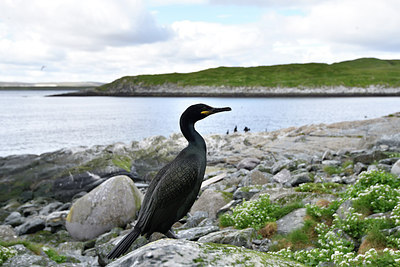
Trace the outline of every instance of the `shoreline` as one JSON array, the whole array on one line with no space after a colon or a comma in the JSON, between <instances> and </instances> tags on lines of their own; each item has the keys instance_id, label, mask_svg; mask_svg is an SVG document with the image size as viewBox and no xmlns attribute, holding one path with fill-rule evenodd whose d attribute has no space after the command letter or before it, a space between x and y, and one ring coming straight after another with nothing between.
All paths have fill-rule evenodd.
<instances>
[{"instance_id":1,"label":"shoreline","mask_svg":"<svg viewBox=\"0 0 400 267\"><path fill-rule=\"evenodd\" d=\"M102 91L94 89L85 90L54 95L50 96L105 96L128 97L240 97L244 98L257 97L342 97L367 97L386 96L391 97L396 96L400 96L400 88L386 88L378 86L371 86L364 88L354 87L350 88L342 86L314 88L278 88L256 87L234 87L192 86L188 86L182 87L171 84L164 84L162 85L148 86L136 85L132 85L120 88L112 88L107 91Z\"/></svg>"}]
</instances>

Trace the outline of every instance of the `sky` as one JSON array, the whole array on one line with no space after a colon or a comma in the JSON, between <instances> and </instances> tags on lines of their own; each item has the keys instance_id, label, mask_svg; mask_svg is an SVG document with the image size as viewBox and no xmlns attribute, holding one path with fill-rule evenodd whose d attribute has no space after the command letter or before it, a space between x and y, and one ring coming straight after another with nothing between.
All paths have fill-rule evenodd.
<instances>
[{"instance_id":1,"label":"sky","mask_svg":"<svg viewBox=\"0 0 400 267\"><path fill-rule=\"evenodd\" d=\"M153 74L179 72L184 73L222 66L252 66L316 62L331 63L365 57L372 57L384 59L400 59L400 1L395 0L204 0L0 0L0 82L68 82L91 81L107 83L126 75Z\"/></svg>"}]
</instances>

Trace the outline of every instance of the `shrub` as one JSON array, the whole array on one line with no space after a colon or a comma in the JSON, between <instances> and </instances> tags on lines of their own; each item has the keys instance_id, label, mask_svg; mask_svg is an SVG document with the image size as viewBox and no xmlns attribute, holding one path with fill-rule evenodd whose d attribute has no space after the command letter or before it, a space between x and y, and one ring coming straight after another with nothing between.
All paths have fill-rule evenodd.
<instances>
[{"instance_id":1,"label":"shrub","mask_svg":"<svg viewBox=\"0 0 400 267\"><path fill-rule=\"evenodd\" d=\"M353 203L354 207L358 210L367 209L373 213L386 212L391 210L395 207L398 202L400 198L400 194L397 190L392 188L389 184L377 184L369 187L365 189L358 193L358 196L353 198Z\"/></svg>"},{"instance_id":2,"label":"shrub","mask_svg":"<svg viewBox=\"0 0 400 267\"><path fill-rule=\"evenodd\" d=\"M329 183L306 183L302 184L295 188L295 191L300 192L309 192L323 194L333 194L335 190L342 187L342 185L335 183L327 182Z\"/></svg>"},{"instance_id":3,"label":"shrub","mask_svg":"<svg viewBox=\"0 0 400 267\"><path fill-rule=\"evenodd\" d=\"M17 255L17 251L16 251L13 249L5 247L1 245L0 246L0 266L9 258L11 258Z\"/></svg>"},{"instance_id":4,"label":"shrub","mask_svg":"<svg viewBox=\"0 0 400 267\"><path fill-rule=\"evenodd\" d=\"M268 222L272 222L277 219L270 214L276 213L279 206L270 202L269 195L265 194L260 196L259 199L254 200L250 201L245 201L241 204L232 209L232 214L227 213L223 214L220 218L220 222L221 226L234 226L235 228L242 229L246 228L251 227L258 229L262 227Z\"/></svg>"}]
</instances>

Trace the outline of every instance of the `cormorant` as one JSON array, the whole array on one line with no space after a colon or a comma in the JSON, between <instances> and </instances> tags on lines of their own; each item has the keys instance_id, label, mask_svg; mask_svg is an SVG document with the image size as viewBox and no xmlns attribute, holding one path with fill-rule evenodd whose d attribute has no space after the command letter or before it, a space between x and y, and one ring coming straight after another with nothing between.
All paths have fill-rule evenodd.
<instances>
[{"instance_id":1,"label":"cormorant","mask_svg":"<svg viewBox=\"0 0 400 267\"><path fill-rule=\"evenodd\" d=\"M237 126L235 126L234 131L236 134L237 130Z\"/></svg>"},{"instance_id":2,"label":"cormorant","mask_svg":"<svg viewBox=\"0 0 400 267\"><path fill-rule=\"evenodd\" d=\"M170 227L188 213L197 197L204 176L206 165L206 145L204 140L194 127L196 122L212 114L224 111L231 111L230 107L218 108L214 108L204 104L197 104L189 107L184 111L180 118L180 127L181 131L188 142L188 146L181 151L175 159L160 170L151 182L145 195L138 217L137 222L133 229L119 242L107 256L107 258L112 259L116 258L125 253L140 234L145 234L148 239L153 232L165 233L168 237L175 237Z\"/></svg>"},{"instance_id":3,"label":"cormorant","mask_svg":"<svg viewBox=\"0 0 400 267\"><path fill-rule=\"evenodd\" d=\"M245 125L244 132L246 132L250 131L250 128L249 128L246 126Z\"/></svg>"}]
</instances>

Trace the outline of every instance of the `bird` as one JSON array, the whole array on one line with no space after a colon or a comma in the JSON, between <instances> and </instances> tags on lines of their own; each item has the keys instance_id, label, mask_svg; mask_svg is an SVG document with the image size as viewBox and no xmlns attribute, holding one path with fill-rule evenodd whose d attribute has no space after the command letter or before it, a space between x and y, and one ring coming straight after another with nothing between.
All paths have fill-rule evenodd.
<instances>
[{"instance_id":1,"label":"bird","mask_svg":"<svg viewBox=\"0 0 400 267\"><path fill-rule=\"evenodd\" d=\"M194 126L196 122L216 113L230 111L231 107L216 108L203 104L195 104L187 108L182 114L180 118L180 129L189 144L177 155L175 159L160 169L149 185L140 209L137 221L134 227L112 250L107 256L108 259L115 259L127 252L131 245L140 235L145 235L147 239L155 232L165 233L167 237L176 238L175 234L171 230L172 225L188 213L198 195L204 175L206 166L206 144L202 136L196 131Z\"/></svg>"}]
</instances>

